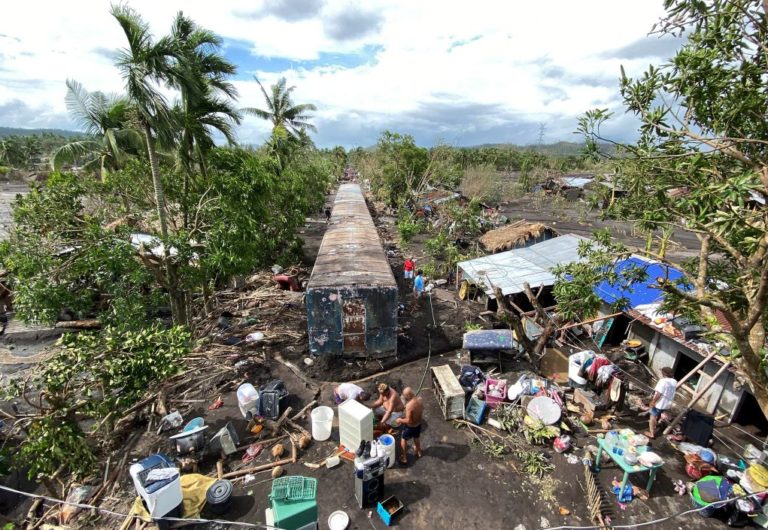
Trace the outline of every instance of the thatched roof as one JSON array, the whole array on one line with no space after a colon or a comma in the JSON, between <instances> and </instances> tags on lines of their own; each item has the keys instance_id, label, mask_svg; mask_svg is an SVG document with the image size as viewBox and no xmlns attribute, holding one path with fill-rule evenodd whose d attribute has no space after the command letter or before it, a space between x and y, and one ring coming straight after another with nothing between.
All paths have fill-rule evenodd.
<instances>
[{"instance_id":1,"label":"thatched roof","mask_svg":"<svg viewBox=\"0 0 768 530\"><path fill-rule=\"evenodd\" d=\"M520 220L486 233L479 240L486 250L493 253L504 251L524 246L530 239L534 239L539 237L546 232L550 232L552 236L558 233L551 228L541 223L529 223L524 220Z\"/></svg>"}]
</instances>

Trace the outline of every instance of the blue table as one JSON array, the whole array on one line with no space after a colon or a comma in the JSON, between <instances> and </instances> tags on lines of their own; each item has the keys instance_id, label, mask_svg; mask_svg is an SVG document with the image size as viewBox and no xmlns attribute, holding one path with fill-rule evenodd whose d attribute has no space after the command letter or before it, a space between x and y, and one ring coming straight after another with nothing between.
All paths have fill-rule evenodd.
<instances>
[{"instance_id":1,"label":"blue table","mask_svg":"<svg viewBox=\"0 0 768 530\"><path fill-rule=\"evenodd\" d=\"M630 465L626 463L622 455L618 455L612 452L605 444L605 438L598 438L598 443L599 449L595 459L594 470L599 473L602 460L602 453L605 451L611 458L624 472L621 486L619 491L623 493L628 481L630 474L648 471L649 475L646 491L650 492L654 482L658 470L664 464L659 464L651 467L647 467L639 464L635 465Z\"/></svg>"}]
</instances>

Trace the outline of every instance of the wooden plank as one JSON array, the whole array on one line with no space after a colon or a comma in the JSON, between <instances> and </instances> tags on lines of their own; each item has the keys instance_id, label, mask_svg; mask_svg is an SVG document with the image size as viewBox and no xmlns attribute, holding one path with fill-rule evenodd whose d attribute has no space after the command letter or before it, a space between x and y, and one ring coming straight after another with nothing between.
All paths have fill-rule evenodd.
<instances>
[{"instance_id":1,"label":"wooden plank","mask_svg":"<svg viewBox=\"0 0 768 530\"><path fill-rule=\"evenodd\" d=\"M432 367L433 376L439 383L443 392L448 396L454 396L458 394L464 395L464 391L459 383L458 379L452 371L449 365L441 365L443 366Z\"/></svg>"}]
</instances>

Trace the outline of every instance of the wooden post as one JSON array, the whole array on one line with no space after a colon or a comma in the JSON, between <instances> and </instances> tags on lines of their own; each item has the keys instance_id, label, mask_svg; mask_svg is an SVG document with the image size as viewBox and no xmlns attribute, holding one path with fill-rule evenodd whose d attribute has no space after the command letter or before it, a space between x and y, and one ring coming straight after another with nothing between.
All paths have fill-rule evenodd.
<instances>
[{"instance_id":1,"label":"wooden post","mask_svg":"<svg viewBox=\"0 0 768 530\"><path fill-rule=\"evenodd\" d=\"M729 361L723 365L703 388L696 393L684 410L679 413L664 431L663 434L666 435L680 422L682 418L714 384L720 376L733 364Z\"/></svg>"},{"instance_id":2,"label":"wooden post","mask_svg":"<svg viewBox=\"0 0 768 530\"><path fill-rule=\"evenodd\" d=\"M717 355L717 350L709 354L694 368L680 380L677 384L677 388L679 388L691 377L700 370L703 366Z\"/></svg>"}]
</instances>

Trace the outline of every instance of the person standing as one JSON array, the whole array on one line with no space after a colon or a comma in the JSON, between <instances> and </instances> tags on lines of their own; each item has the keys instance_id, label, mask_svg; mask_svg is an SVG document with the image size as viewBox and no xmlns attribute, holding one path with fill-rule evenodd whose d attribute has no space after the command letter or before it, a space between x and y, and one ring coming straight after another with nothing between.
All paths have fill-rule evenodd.
<instances>
[{"instance_id":1,"label":"person standing","mask_svg":"<svg viewBox=\"0 0 768 530\"><path fill-rule=\"evenodd\" d=\"M416 276L414 279L413 290L416 298L420 298L423 294L425 285L424 284L424 280L423 273L421 269L419 269L416 274Z\"/></svg>"},{"instance_id":2,"label":"person standing","mask_svg":"<svg viewBox=\"0 0 768 530\"><path fill-rule=\"evenodd\" d=\"M415 262L413 257L408 257L404 262L404 277L406 285L410 285L414 277Z\"/></svg>"},{"instance_id":3,"label":"person standing","mask_svg":"<svg viewBox=\"0 0 768 530\"><path fill-rule=\"evenodd\" d=\"M662 378L657 383L654 390L654 394L650 402L649 431L644 434L652 439L655 438L658 419L664 411L668 409L672 406L676 391L677 385L677 381L672 377L673 373L671 367L665 367L661 369Z\"/></svg>"},{"instance_id":4,"label":"person standing","mask_svg":"<svg viewBox=\"0 0 768 530\"><path fill-rule=\"evenodd\" d=\"M405 401L404 416L395 420L398 425L402 425L403 429L401 435L401 454L399 460L400 464L407 465L408 440L413 440L416 458L421 458L422 454L420 440L420 435L422 426L423 410L423 403L422 398L418 397L409 386L403 390L402 396Z\"/></svg>"}]
</instances>

